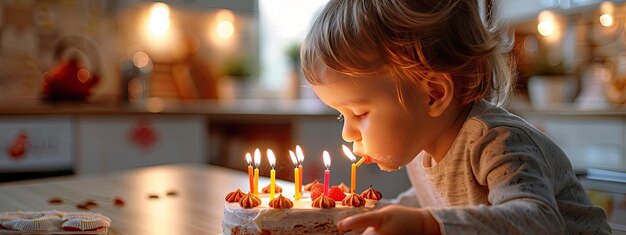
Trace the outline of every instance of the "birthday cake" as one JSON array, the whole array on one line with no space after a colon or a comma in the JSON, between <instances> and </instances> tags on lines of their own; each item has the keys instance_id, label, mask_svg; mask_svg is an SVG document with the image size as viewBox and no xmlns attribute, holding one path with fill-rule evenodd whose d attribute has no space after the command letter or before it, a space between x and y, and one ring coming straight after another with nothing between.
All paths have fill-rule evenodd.
<instances>
[{"instance_id":1,"label":"birthday cake","mask_svg":"<svg viewBox=\"0 0 626 235\"><path fill-rule=\"evenodd\" d=\"M336 223L344 218L371 210L375 207L380 197L380 193L370 188L361 194L346 193L337 186L331 187L327 196L318 190L303 193L299 200L295 200L291 197L287 198L277 192L274 200L270 200L269 194L262 193L257 196L251 193L244 193L238 190L227 195L225 205L222 225L223 233L236 235L241 234L361 234L364 229L341 232L337 230Z\"/></svg>"}]
</instances>

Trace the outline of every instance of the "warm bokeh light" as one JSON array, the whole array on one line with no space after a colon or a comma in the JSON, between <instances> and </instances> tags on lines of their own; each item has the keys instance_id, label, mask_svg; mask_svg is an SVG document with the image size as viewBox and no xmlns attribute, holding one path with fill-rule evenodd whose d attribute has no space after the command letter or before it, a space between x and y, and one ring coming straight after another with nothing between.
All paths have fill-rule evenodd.
<instances>
[{"instance_id":1,"label":"warm bokeh light","mask_svg":"<svg viewBox=\"0 0 626 235\"><path fill-rule=\"evenodd\" d=\"M170 10L167 4L163 3L155 3L152 7L149 19L148 26L151 33L156 36L160 36L164 34L169 29L170 25Z\"/></svg>"},{"instance_id":2,"label":"warm bokeh light","mask_svg":"<svg viewBox=\"0 0 626 235\"><path fill-rule=\"evenodd\" d=\"M561 23L557 15L553 12L549 10L545 10L540 12L537 18L538 23L537 30L539 34L543 36L546 42L551 43L558 43L561 39L562 32L561 31Z\"/></svg>"},{"instance_id":3,"label":"warm bokeh light","mask_svg":"<svg viewBox=\"0 0 626 235\"><path fill-rule=\"evenodd\" d=\"M614 22L612 15L608 14L604 14L600 16L599 19L602 26L608 27L612 25L613 25L613 20Z\"/></svg>"},{"instance_id":4,"label":"warm bokeh light","mask_svg":"<svg viewBox=\"0 0 626 235\"><path fill-rule=\"evenodd\" d=\"M223 20L219 22L218 22L216 27L217 33L218 36L225 39L232 37L232 36L234 33L234 25L231 21Z\"/></svg>"},{"instance_id":5,"label":"warm bokeh light","mask_svg":"<svg viewBox=\"0 0 626 235\"><path fill-rule=\"evenodd\" d=\"M146 53L142 51L139 51L133 54L133 62L136 67L143 68L148 67L148 66L150 62L150 58L147 53Z\"/></svg>"},{"instance_id":6,"label":"warm bokeh light","mask_svg":"<svg viewBox=\"0 0 626 235\"><path fill-rule=\"evenodd\" d=\"M537 28L539 33L543 36L549 36L553 34L554 32L554 23L551 21L544 21L539 23Z\"/></svg>"},{"instance_id":7,"label":"warm bokeh light","mask_svg":"<svg viewBox=\"0 0 626 235\"><path fill-rule=\"evenodd\" d=\"M601 15L599 19L601 25L607 27L612 26L614 22L614 13L615 7L613 3L609 1L604 1L606 2L601 3L599 8L601 13Z\"/></svg>"},{"instance_id":8,"label":"warm bokeh light","mask_svg":"<svg viewBox=\"0 0 626 235\"><path fill-rule=\"evenodd\" d=\"M234 45L236 45L238 38L237 32L239 27L237 22L235 13L228 9L221 9L217 10L211 18L207 19L207 38L211 44L217 47L222 51L228 51L233 48Z\"/></svg>"}]
</instances>

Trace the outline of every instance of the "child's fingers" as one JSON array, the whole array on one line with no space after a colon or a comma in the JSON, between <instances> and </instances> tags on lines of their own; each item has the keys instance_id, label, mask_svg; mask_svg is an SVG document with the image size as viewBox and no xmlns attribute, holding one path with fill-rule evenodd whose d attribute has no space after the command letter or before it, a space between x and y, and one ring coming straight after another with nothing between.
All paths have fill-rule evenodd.
<instances>
[{"instance_id":1,"label":"child's fingers","mask_svg":"<svg viewBox=\"0 0 626 235\"><path fill-rule=\"evenodd\" d=\"M375 227L379 227L379 224L382 220L381 215L376 212L368 212L346 218L338 223L337 226L340 231L344 231L359 228Z\"/></svg>"}]
</instances>

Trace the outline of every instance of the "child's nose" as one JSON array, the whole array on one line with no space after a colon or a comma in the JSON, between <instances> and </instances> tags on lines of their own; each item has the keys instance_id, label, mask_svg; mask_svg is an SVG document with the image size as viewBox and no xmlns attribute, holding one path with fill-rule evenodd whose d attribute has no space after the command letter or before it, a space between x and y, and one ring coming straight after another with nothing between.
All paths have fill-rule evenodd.
<instances>
[{"instance_id":1,"label":"child's nose","mask_svg":"<svg viewBox=\"0 0 626 235\"><path fill-rule=\"evenodd\" d=\"M353 124L347 120L345 120L343 124L342 135L343 140L347 142L353 142L362 138L361 137L359 130L357 128L350 124Z\"/></svg>"}]
</instances>

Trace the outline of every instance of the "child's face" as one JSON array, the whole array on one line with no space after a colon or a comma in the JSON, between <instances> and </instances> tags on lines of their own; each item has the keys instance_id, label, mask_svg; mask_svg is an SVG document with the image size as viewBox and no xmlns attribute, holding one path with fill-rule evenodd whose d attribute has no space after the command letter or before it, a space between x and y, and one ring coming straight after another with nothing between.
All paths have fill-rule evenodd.
<instances>
[{"instance_id":1,"label":"child's face","mask_svg":"<svg viewBox=\"0 0 626 235\"><path fill-rule=\"evenodd\" d=\"M389 171L396 170L410 162L429 143L433 141L429 133L433 133L432 119L424 110L423 105L427 97L421 90L413 92L415 97L405 99L406 110L401 104L395 90L395 82L384 75L373 77L351 77L326 68L320 75L324 80L325 84L312 86L315 92L323 102L332 108L338 110L344 117L342 135L343 139L348 142L353 142L353 150L356 154L367 158L366 162L374 162L383 170Z\"/></svg>"}]
</instances>

